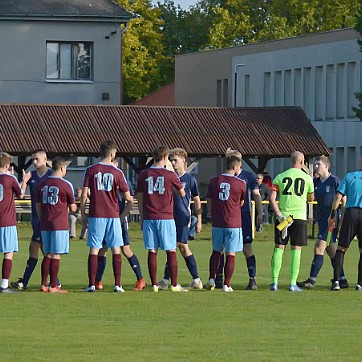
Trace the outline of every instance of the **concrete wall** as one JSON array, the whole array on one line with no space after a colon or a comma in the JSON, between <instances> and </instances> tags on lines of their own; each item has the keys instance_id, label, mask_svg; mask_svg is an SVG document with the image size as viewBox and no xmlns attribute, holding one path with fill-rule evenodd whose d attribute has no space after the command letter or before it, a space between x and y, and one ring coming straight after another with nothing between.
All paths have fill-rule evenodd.
<instances>
[{"instance_id":1,"label":"concrete wall","mask_svg":"<svg viewBox=\"0 0 362 362\"><path fill-rule=\"evenodd\" d=\"M120 104L121 54L121 36L119 26L113 23L88 22L38 21L29 21L1 20L0 25L0 43L2 48L0 56L0 103L7 103L70 104ZM46 81L46 41L83 42L93 42L93 71L94 79L90 81ZM102 102L102 93L109 93L110 99ZM117 28L117 34L111 35L108 40L104 38Z\"/></svg>"}]
</instances>

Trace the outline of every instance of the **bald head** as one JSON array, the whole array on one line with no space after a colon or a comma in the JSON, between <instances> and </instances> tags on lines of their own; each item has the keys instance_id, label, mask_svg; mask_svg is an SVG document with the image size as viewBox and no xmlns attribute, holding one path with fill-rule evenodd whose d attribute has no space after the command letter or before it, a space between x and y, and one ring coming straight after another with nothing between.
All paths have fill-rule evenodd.
<instances>
[{"instance_id":1,"label":"bald head","mask_svg":"<svg viewBox=\"0 0 362 362\"><path fill-rule=\"evenodd\" d=\"M296 168L302 168L302 167L304 164L304 154L298 151L294 151L291 155L290 159L291 161L292 166Z\"/></svg>"}]
</instances>

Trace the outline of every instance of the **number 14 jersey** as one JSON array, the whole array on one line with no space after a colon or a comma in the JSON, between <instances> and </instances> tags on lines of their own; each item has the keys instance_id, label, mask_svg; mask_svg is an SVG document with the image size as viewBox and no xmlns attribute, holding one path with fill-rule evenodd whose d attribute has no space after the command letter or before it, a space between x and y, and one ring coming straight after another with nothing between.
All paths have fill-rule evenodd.
<instances>
[{"instance_id":1,"label":"number 14 jersey","mask_svg":"<svg viewBox=\"0 0 362 362\"><path fill-rule=\"evenodd\" d=\"M285 216L292 215L294 219L305 220L307 219L307 195L314 192L314 186L312 178L299 168L291 168L276 176L273 182L272 190L278 192L279 198L279 209Z\"/></svg>"}]
</instances>

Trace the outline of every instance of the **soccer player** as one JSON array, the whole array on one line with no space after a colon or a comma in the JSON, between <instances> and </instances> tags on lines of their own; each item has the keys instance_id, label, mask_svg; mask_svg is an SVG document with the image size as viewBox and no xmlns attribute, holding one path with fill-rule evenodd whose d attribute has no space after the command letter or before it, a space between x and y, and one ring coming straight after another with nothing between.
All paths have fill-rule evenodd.
<instances>
[{"instance_id":1,"label":"soccer player","mask_svg":"<svg viewBox=\"0 0 362 362\"><path fill-rule=\"evenodd\" d=\"M23 170L23 179L21 183L21 187L24 193L28 185L29 186L31 199L31 223L33 231L29 248L29 257L24 272L23 277L18 279L18 281L10 283L12 287L22 291L27 290L29 281L36 266L38 261L38 253L42 245L40 229L40 224L37 212L36 211L36 193L39 182L47 178L53 172L47 166L47 156L44 150L35 150L32 155L33 164L35 168L35 170L26 173Z\"/></svg>"},{"instance_id":2,"label":"soccer player","mask_svg":"<svg viewBox=\"0 0 362 362\"><path fill-rule=\"evenodd\" d=\"M225 292L233 292L230 282L234 271L235 263L235 253L242 251L243 247L242 222L241 208L245 198L246 190L246 186L245 182L236 176L240 173L241 163L241 156L240 152L228 149L226 153L226 169L224 173L211 179L208 187L207 200L208 211L211 215L212 225L212 239L213 251L210 257L209 267L210 271L209 279L205 287L209 290L215 289L215 277L220 261L220 256L224 249L226 254L225 275L224 284L222 290Z\"/></svg>"},{"instance_id":3,"label":"soccer player","mask_svg":"<svg viewBox=\"0 0 362 362\"><path fill-rule=\"evenodd\" d=\"M291 241L291 249L292 255L290 269L290 280L289 291L294 292L298 292L303 291L295 284L299 273L302 246L307 245L307 201L314 201L314 187L312 178L302 170L304 163L304 155L300 152L296 151L291 154L291 161L292 167L280 174L274 179L270 195L270 204L277 217L274 234L275 246L272 258L272 283L270 287L271 291L278 291L278 279L282 264L283 253L290 238ZM289 227L285 227L282 231L277 230L277 225L285 221L288 216L292 216L294 221ZM279 195L279 204L275 201Z\"/></svg>"},{"instance_id":4,"label":"soccer player","mask_svg":"<svg viewBox=\"0 0 362 362\"><path fill-rule=\"evenodd\" d=\"M124 244L121 248L122 253L127 259L132 269L136 276L137 280L136 284L133 290L138 291L142 291L146 286L146 282L143 277L141 267L139 261L137 257L133 252L130 247L130 240L128 230L128 221L126 216L123 221L121 219L122 236ZM98 265L96 277L95 282L96 282L95 287L101 290L103 289L102 279L106 265L106 259L107 247L103 247L98 254ZM124 200L120 194L118 194L118 200L120 211L120 216L124 210L126 205ZM129 190L132 197L134 196L134 192L130 183L127 178L126 180ZM116 159L112 161L116 168L118 166L118 162Z\"/></svg>"},{"instance_id":5,"label":"soccer player","mask_svg":"<svg viewBox=\"0 0 362 362\"><path fill-rule=\"evenodd\" d=\"M327 245L326 241L329 227L328 220L333 200L336 194L340 181L337 177L333 175L329 172L330 164L328 157L324 156L316 157L315 166L316 176L313 180L314 183L315 199L318 203L317 208L318 206L318 233L314 251L315 255L311 266L309 278L302 282L297 282L297 286L309 289L314 288L317 276L323 264L324 254L325 249L331 260L332 265L334 269L335 262L334 260L336 249L336 242L339 221L341 212L339 207L336 213L336 224L331 237L331 244ZM349 286L342 269L339 281L341 287L346 288ZM345 204L345 197L341 199Z\"/></svg>"},{"instance_id":6,"label":"soccer player","mask_svg":"<svg viewBox=\"0 0 362 362\"><path fill-rule=\"evenodd\" d=\"M359 171L348 173L343 179L337 190L337 193L332 203L330 219L334 219L341 200L343 196L346 196L346 208L343 217L342 225L340 230L338 247L336 252L335 259L334 278L332 286L332 290L340 290L341 286L340 287L339 277L343 266L344 256L352 240L357 235L360 255L358 267L358 281L356 287L356 291L362 291L362 155L360 159Z\"/></svg>"},{"instance_id":7,"label":"soccer player","mask_svg":"<svg viewBox=\"0 0 362 362\"><path fill-rule=\"evenodd\" d=\"M190 174L186 172L186 161L188 156L186 150L177 147L170 152L170 157L173 168L177 174L187 196L183 197L176 194L174 196L174 218L176 226L176 230L177 246L186 263L186 265L193 279L190 285L190 288L195 289L202 289L203 285L198 274L197 265L196 261L188 245L189 233L189 227L191 215L190 202L192 196L194 202L195 212L197 219L195 228L196 232L200 232L202 228L202 214L201 203L196 179ZM164 277L158 284L160 290L167 290L170 273L167 263L166 263Z\"/></svg>"},{"instance_id":8,"label":"soccer player","mask_svg":"<svg viewBox=\"0 0 362 362\"><path fill-rule=\"evenodd\" d=\"M69 229L68 218L69 210L74 213L77 209L74 197L74 191L71 183L63 179L66 173L68 163L63 157L56 157L52 162L52 175L41 181L38 186L36 208L39 217L44 257L41 268L42 284L39 291L54 293L68 293L68 291L60 288L57 284L57 278L60 266L60 255L69 253ZM47 279L50 273L50 286L47 285Z\"/></svg>"},{"instance_id":9,"label":"soccer player","mask_svg":"<svg viewBox=\"0 0 362 362\"><path fill-rule=\"evenodd\" d=\"M157 274L157 253L159 248L166 251L167 257L167 264L170 270L171 284L171 291L176 292L188 291L180 286L177 282L178 270L176 254L176 228L173 213L174 196L173 190L183 198L185 195L185 191L179 179L174 172L170 171L165 168L169 155L169 148L165 146L160 146L153 150L154 165L139 174L137 185L137 193L140 216L140 220L142 228L145 248L148 250L148 267L153 291L158 293Z\"/></svg>"},{"instance_id":10,"label":"soccer player","mask_svg":"<svg viewBox=\"0 0 362 362\"><path fill-rule=\"evenodd\" d=\"M257 225L262 223L263 214L262 203L258 183L257 185L256 176L247 170L241 170L238 177L246 183L246 194L244 203L241 211L242 213L243 250L249 275L249 282L245 289L248 290L257 290L256 275L256 259L252 247L252 230L251 207L251 195L254 200L257 212ZM222 288L222 280L224 260L223 255L222 255L219 268L215 282L217 288Z\"/></svg>"},{"instance_id":11,"label":"soccer player","mask_svg":"<svg viewBox=\"0 0 362 362\"><path fill-rule=\"evenodd\" d=\"M13 175L8 172L8 170L12 161L12 157L8 153L0 152L0 252L5 254L2 265L2 278L0 288L0 293L14 293L16 292L9 288L9 280L12 268L13 253L18 251L18 239L16 225L16 215L14 198L14 194L19 198L23 198L23 193L17 180Z\"/></svg>"},{"instance_id":12,"label":"soccer player","mask_svg":"<svg viewBox=\"0 0 362 362\"><path fill-rule=\"evenodd\" d=\"M113 270L115 281L114 292L124 292L121 283L121 247L123 243L121 228L121 223L119 214L118 193L120 192L127 203L125 209L121 215L123 221L132 208L133 202L133 198L130 194L125 177L122 171L116 168L112 162L116 156L116 144L112 141L106 141L100 145L100 162L87 168L85 173L80 207L83 222L83 226L87 222L85 212L86 201L89 193L90 205L89 203L88 232L87 244L90 248L88 260L88 277L89 281L88 285L85 289L86 292L95 292L95 280L97 271L99 250L103 247L103 239L107 247L111 248L112 254Z\"/></svg>"}]
</instances>

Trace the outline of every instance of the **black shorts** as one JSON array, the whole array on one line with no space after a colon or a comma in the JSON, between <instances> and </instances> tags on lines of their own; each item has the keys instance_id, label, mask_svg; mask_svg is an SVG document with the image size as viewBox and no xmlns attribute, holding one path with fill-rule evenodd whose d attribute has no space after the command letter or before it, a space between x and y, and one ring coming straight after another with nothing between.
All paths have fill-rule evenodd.
<instances>
[{"instance_id":1,"label":"black shorts","mask_svg":"<svg viewBox=\"0 0 362 362\"><path fill-rule=\"evenodd\" d=\"M356 235L359 242L359 248L362 248L362 208L347 208L344 214L343 220L340 232L338 245L347 249Z\"/></svg>"},{"instance_id":2,"label":"black shorts","mask_svg":"<svg viewBox=\"0 0 362 362\"><path fill-rule=\"evenodd\" d=\"M274 238L275 244L282 245L287 245L290 238L290 244L293 246L306 246L308 237L308 224L307 220L295 219L293 223L288 228L287 237L284 239L281 238L281 232L276 227L280 222L276 221L274 232Z\"/></svg>"}]
</instances>

